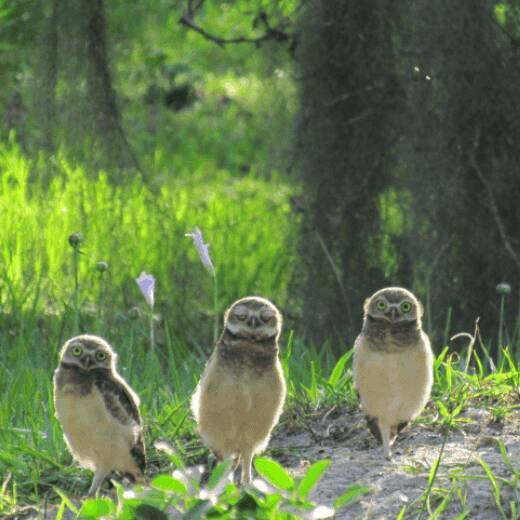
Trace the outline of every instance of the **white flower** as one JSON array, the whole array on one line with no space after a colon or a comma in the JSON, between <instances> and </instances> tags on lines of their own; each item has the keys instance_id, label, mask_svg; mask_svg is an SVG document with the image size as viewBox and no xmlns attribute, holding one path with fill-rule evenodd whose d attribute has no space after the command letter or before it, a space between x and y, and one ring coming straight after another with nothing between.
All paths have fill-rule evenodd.
<instances>
[{"instance_id":1,"label":"white flower","mask_svg":"<svg viewBox=\"0 0 520 520\"><path fill-rule=\"evenodd\" d=\"M209 255L208 246L210 244L204 244L202 233L198 227L196 227L194 232L186 233L185 236L191 237L197 250L201 261L205 268L215 277L215 270Z\"/></svg>"},{"instance_id":2,"label":"white flower","mask_svg":"<svg viewBox=\"0 0 520 520\"><path fill-rule=\"evenodd\" d=\"M154 298L155 280L154 276L145 272L142 272L136 280L136 282L144 297L148 305L153 309L154 303Z\"/></svg>"}]
</instances>

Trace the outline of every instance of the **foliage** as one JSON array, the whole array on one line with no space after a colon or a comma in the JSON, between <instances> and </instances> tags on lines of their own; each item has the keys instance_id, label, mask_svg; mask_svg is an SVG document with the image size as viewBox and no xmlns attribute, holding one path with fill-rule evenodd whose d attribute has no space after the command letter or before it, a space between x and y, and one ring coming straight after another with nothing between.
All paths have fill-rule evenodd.
<instances>
[{"instance_id":1,"label":"foliage","mask_svg":"<svg viewBox=\"0 0 520 520\"><path fill-rule=\"evenodd\" d=\"M514 2L495 3L484 0L454 8L450 1L385 4L376 0L354 3L338 0L330 2L304 2L299 25L301 40L298 50L300 116L297 130L298 172L305 185L306 210L300 248L305 262L297 282L301 294L304 322L321 325L305 332L321 342L331 336L353 338L361 316L361 300L385 284L412 287L426 303L428 329L439 341L448 316L453 330L465 329L479 315L484 336L493 339L492 351L497 353L504 344L518 344L518 335L496 339L494 324L499 311L495 286L504 280L515 287L516 297L509 300L504 318L511 326L519 317L520 250L515 231L520 218L516 195L520 188L517 164L520 160L518 98L520 94L518 39L520 9ZM316 317L314 301L326 302Z\"/></svg>"},{"instance_id":2,"label":"foliage","mask_svg":"<svg viewBox=\"0 0 520 520\"><path fill-rule=\"evenodd\" d=\"M27 313L44 319L72 309L71 291L62 281L73 269L67 237L78 230L83 236L79 269L81 307L83 311L82 329L95 327L95 311L104 290L102 305L121 306L121 312L141 301L133 279L144 269L158 279L156 312L160 314L164 338L166 323L176 340L208 345L210 334L196 323L211 321L213 311L220 314L232 300L246 293L258 293L274 299L284 307L294 256L293 246L298 221L291 217L289 203L291 188L275 172L269 182L256 175L235 179L223 170L212 179L199 170L183 178L177 177L155 194L137 177L130 183L120 186L111 185L102 171L95 179L88 177L80 166L73 166L62 157L41 156L35 164L24 158L16 147L0 149L2 224L0 234L2 264L0 302L5 313ZM209 306L212 283L198 268L196 253L185 233L198 226L204 230L217 269L220 291L217 310ZM38 170L44 170L48 162L52 163L53 177L45 191L39 188ZM106 333L113 326L128 322L122 314L109 316ZM107 273L99 273L95 264L102 259L110 265Z\"/></svg>"}]
</instances>

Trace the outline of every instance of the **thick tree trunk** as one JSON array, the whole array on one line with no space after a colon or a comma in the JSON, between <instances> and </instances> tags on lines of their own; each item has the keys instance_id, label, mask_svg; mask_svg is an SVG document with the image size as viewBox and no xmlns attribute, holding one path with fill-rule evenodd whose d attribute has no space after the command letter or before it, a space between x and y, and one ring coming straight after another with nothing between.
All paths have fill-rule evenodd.
<instances>
[{"instance_id":1,"label":"thick tree trunk","mask_svg":"<svg viewBox=\"0 0 520 520\"><path fill-rule=\"evenodd\" d=\"M383 237L381 233L381 196L389 185L395 147L399 137L400 108L403 102L403 95L396 75L392 36L392 20L395 7L379 0L356 2L345 0L334 0L326 2L310 2L304 12L299 29L300 41L298 52L301 79L300 98L301 105L297 149L300 170L308 193L308 207L301 244L301 253L306 267L304 279L299 281L303 297L302 320L306 335L315 342L334 337L341 342L352 342L361 325L361 311L364 298L389 280L383 260Z\"/></svg>"}]
</instances>

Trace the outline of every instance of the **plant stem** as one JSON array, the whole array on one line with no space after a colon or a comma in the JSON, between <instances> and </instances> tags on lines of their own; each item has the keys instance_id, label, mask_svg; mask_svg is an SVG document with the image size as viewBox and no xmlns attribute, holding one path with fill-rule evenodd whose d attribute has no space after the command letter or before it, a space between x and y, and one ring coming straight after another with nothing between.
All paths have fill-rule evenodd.
<instances>
[{"instance_id":1,"label":"plant stem","mask_svg":"<svg viewBox=\"0 0 520 520\"><path fill-rule=\"evenodd\" d=\"M103 273L100 273L100 285L97 308L96 325L99 334L103 333L102 332L103 324L103 313L104 291L104 282Z\"/></svg>"},{"instance_id":2,"label":"plant stem","mask_svg":"<svg viewBox=\"0 0 520 520\"><path fill-rule=\"evenodd\" d=\"M74 284L74 334L79 334L79 325L80 319L79 312L80 314L79 305L79 259L80 252L79 247L73 247L73 262Z\"/></svg>"},{"instance_id":3,"label":"plant stem","mask_svg":"<svg viewBox=\"0 0 520 520\"><path fill-rule=\"evenodd\" d=\"M501 296L500 308L498 337L497 354L501 348L503 347L503 328L505 299L505 295L503 293Z\"/></svg>"},{"instance_id":4,"label":"plant stem","mask_svg":"<svg viewBox=\"0 0 520 520\"><path fill-rule=\"evenodd\" d=\"M213 303L214 325L213 338L213 342L216 343L218 336L219 323L218 304L218 282L216 272L213 277L214 282L213 285Z\"/></svg>"},{"instance_id":5,"label":"plant stem","mask_svg":"<svg viewBox=\"0 0 520 520\"><path fill-rule=\"evenodd\" d=\"M153 315L153 307L149 306L149 330L150 346L150 350L153 351L154 350L155 340L154 328Z\"/></svg>"}]
</instances>

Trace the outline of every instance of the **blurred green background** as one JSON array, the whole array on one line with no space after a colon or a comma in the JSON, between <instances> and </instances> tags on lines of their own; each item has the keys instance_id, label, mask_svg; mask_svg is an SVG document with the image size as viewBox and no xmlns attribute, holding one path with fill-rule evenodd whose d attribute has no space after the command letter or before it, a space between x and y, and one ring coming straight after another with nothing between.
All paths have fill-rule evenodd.
<instances>
[{"instance_id":1,"label":"blurred green background","mask_svg":"<svg viewBox=\"0 0 520 520\"><path fill-rule=\"evenodd\" d=\"M165 346L168 333L180 343L207 351L212 345L214 320L236 297L258 293L274 300L286 317L286 329L316 346L328 342L337 354L352 344L361 324L362 300L383 285L404 285L414 290L426 305L425 325L439 350L455 332L472 329L478 316L483 335L493 351L507 344L518 351L520 336L520 217L519 8L516 3L481 0L472 7L441 2L398 2L389 6L375 0L355 5L348 1L310 2L292 0L226 1L64 1L1 0L0 5L1 222L0 301L5 318L0 329L17 335L30 329L23 320L37 320L43 327L60 319L59 334L44 336L54 350L73 330L74 280L68 234L82 232L79 280L82 330L102 329L109 338L124 337L128 310L143 303L134 280L143 270L157 277L157 344ZM198 226L202 231L217 269L218 297L214 305L212 279L203 269L186 233ZM94 268L100 259L110 264L103 275ZM497 294L496 285L506 282L512 291Z\"/></svg>"}]
</instances>

